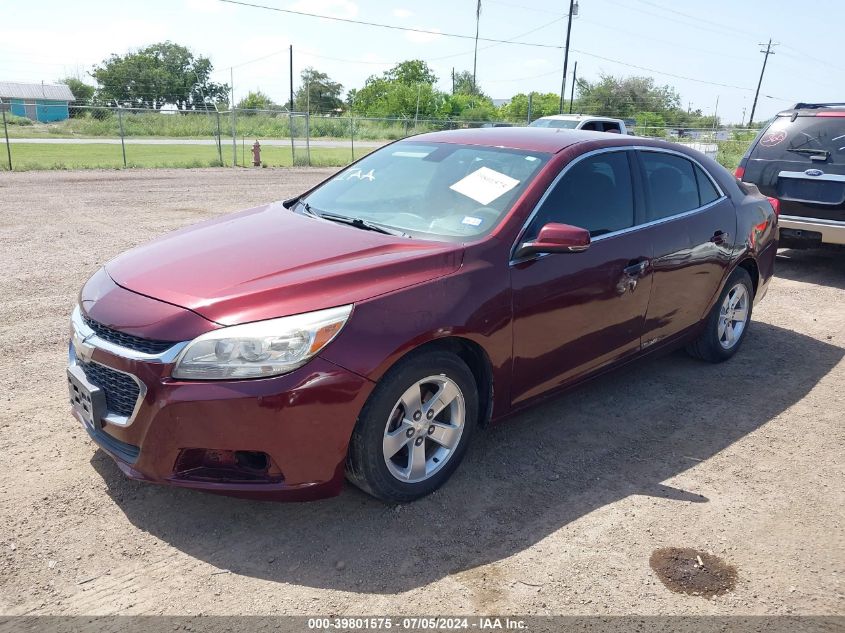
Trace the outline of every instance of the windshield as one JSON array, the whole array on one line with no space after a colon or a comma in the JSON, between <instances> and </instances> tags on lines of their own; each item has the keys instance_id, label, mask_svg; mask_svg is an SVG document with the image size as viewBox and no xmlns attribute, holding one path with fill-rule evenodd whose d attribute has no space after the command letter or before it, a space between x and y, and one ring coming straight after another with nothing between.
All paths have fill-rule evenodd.
<instances>
[{"instance_id":1,"label":"windshield","mask_svg":"<svg viewBox=\"0 0 845 633\"><path fill-rule=\"evenodd\" d=\"M575 129L579 122L578 120L564 119L537 119L529 124L530 127L556 128L563 129Z\"/></svg>"},{"instance_id":2,"label":"windshield","mask_svg":"<svg viewBox=\"0 0 845 633\"><path fill-rule=\"evenodd\" d=\"M396 229L412 237L450 241L463 241L476 238L487 233L497 225L549 158L548 154L497 148L452 144L400 142L376 151L346 169L302 199L311 213L339 216Z\"/></svg>"},{"instance_id":3,"label":"windshield","mask_svg":"<svg viewBox=\"0 0 845 633\"><path fill-rule=\"evenodd\" d=\"M842 163L845 159L845 117L821 116L798 116L793 122L790 117L780 116L774 119L755 147L753 159L813 162L812 156L822 156L834 163Z\"/></svg>"}]
</instances>

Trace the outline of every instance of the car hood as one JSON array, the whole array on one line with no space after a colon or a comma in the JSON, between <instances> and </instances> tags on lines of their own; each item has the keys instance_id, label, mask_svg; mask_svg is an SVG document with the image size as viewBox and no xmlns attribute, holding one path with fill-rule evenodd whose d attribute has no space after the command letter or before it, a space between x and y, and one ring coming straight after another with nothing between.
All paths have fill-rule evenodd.
<instances>
[{"instance_id":1,"label":"car hood","mask_svg":"<svg viewBox=\"0 0 845 633\"><path fill-rule=\"evenodd\" d=\"M460 266L464 250L461 244L417 240L381 234L293 213L280 203L273 203L185 228L124 253L106 264L106 271L117 284L131 291L189 309L217 323L230 325L306 312L360 301L451 273Z\"/></svg>"}]
</instances>

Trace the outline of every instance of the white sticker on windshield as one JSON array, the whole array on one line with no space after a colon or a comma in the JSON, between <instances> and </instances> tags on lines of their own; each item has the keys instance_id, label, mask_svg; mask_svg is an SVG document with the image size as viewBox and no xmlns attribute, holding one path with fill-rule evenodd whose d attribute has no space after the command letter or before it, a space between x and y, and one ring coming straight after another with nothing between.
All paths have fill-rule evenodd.
<instances>
[{"instance_id":1,"label":"white sticker on windshield","mask_svg":"<svg viewBox=\"0 0 845 633\"><path fill-rule=\"evenodd\" d=\"M450 186L451 189L468 197L483 205L487 205L502 195L506 193L518 185L520 181L486 167L482 167Z\"/></svg>"},{"instance_id":2,"label":"white sticker on windshield","mask_svg":"<svg viewBox=\"0 0 845 633\"><path fill-rule=\"evenodd\" d=\"M462 221L462 224L473 226L480 226L483 220L480 218L472 216L465 216Z\"/></svg>"}]
</instances>

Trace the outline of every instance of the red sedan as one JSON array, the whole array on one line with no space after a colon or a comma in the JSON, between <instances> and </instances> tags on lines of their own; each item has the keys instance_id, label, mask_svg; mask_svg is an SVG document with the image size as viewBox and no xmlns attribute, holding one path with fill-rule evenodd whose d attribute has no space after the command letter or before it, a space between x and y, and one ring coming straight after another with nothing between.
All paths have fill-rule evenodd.
<instances>
[{"instance_id":1,"label":"red sedan","mask_svg":"<svg viewBox=\"0 0 845 633\"><path fill-rule=\"evenodd\" d=\"M771 202L710 159L676 144L592 132L502 127L427 134L394 143L370 154L297 198L221 217L173 233L117 257L86 282L73 315L68 378L73 411L93 439L129 477L190 488L260 498L305 499L338 494L345 477L382 500L402 503L432 492L453 474L474 435L492 423L562 389L644 355L683 347L706 361L724 361L737 352L746 334L753 306L766 292L775 260L777 217Z\"/></svg>"}]
</instances>

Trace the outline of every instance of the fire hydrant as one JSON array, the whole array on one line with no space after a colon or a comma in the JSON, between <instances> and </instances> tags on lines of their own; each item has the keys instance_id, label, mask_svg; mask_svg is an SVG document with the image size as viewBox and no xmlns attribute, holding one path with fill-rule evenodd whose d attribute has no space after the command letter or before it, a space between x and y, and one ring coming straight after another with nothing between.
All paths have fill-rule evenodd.
<instances>
[{"instance_id":1,"label":"fire hydrant","mask_svg":"<svg viewBox=\"0 0 845 633\"><path fill-rule=\"evenodd\" d=\"M257 167L261 166L261 148L259 143L257 139L252 147L253 161L253 166Z\"/></svg>"}]
</instances>

